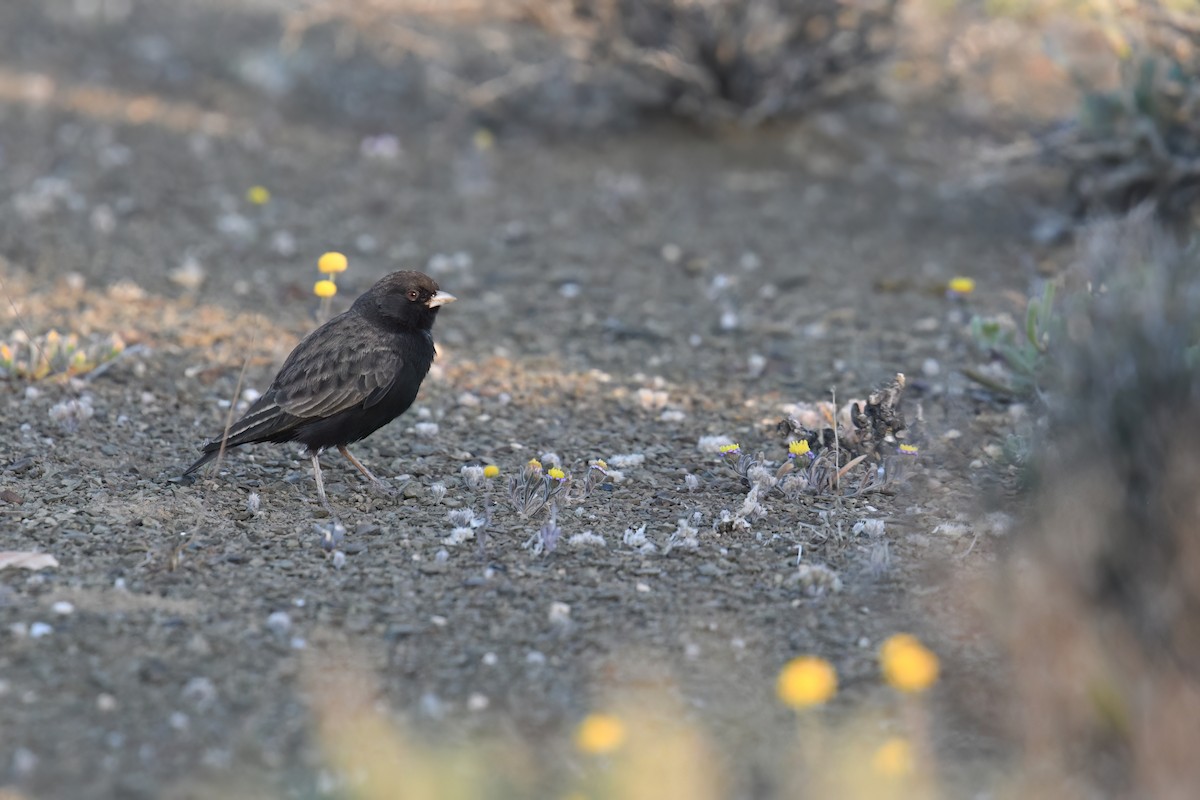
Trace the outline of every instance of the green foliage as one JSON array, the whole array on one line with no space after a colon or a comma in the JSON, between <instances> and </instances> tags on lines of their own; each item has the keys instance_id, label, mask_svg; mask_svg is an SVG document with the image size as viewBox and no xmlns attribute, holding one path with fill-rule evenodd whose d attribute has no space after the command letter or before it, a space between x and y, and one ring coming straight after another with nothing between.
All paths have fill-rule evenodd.
<instances>
[{"instance_id":1,"label":"green foliage","mask_svg":"<svg viewBox=\"0 0 1200 800\"><path fill-rule=\"evenodd\" d=\"M1023 328L1014 330L993 319L987 319L977 316L971 320L971 331L973 339L980 348L999 360L1004 370L1004 376L992 377L973 370L966 371L967 376L984 386L1010 396L1025 397L1033 395L1039 388L1039 379L1045 367L1052 330L1061 326L1061 318L1055 316L1055 285L1048 282L1040 296L1029 299Z\"/></svg>"},{"instance_id":2,"label":"green foliage","mask_svg":"<svg viewBox=\"0 0 1200 800\"><path fill-rule=\"evenodd\" d=\"M1083 96L1072 134L1055 145L1056 153L1069 169L1071 190L1078 212L1124 211L1146 201L1165 216L1184 217L1200 195L1200 22L1193 7L1189 13L1168 14L1161 3L1147 2L1130 15L1131 36L1117 35L1120 83L1114 88L1088 91Z\"/></svg>"},{"instance_id":3,"label":"green foliage","mask_svg":"<svg viewBox=\"0 0 1200 800\"><path fill-rule=\"evenodd\" d=\"M26 380L40 380L48 378L66 378L87 373L114 359L124 351L124 342L116 334L82 340L75 333L63 337L55 329L44 334L32 338L19 331L6 341L0 341L0 379L15 378Z\"/></svg>"}]
</instances>

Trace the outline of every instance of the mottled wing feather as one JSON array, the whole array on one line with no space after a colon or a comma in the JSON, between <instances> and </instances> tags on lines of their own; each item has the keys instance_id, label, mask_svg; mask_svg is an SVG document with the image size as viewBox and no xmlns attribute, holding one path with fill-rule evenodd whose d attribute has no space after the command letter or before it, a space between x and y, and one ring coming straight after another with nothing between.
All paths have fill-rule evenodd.
<instances>
[{"instance_id":1,"label":"mottled wing feather","mask_svg":"<svg viewBox=\"0 0 1200 800\"><path fill-rule=\"evenodd\" d=\"M388 341L381 339L378 332L358 325L332 325L333 330L319 337L311 335L298 346L281 370L273 386L275 404L286 414L303 419L326 418L357 406L368 407L379 401L387 393L401 367L401 358Z\"/></svg>"}]
</instances>

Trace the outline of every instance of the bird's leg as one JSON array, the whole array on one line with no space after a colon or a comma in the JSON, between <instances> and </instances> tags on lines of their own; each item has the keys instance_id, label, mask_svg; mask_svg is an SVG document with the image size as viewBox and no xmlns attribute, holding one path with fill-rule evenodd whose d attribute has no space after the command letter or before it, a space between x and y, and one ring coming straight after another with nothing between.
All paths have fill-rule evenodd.
<instances>
[{"instance_id":1,"label":"bird's leg","mask_svg":"<svg viewBox=\"0 0 1200 800\"><path fill-rule=\"evenodd\" d=\"M374 487L388 494L392 494L396 491L387 484L378 478L363 464L355 457L350 452L347 447L343 445L338 445L339 452L357 468L368 480Z\"/></svg>"},{"instance_id":2,"label":"bird's leg","mask_svg":"<svg viewBox=\"0 0 1200 800\"><path fill-rule=\"evenodd\" d=\"M322 473L319 461L319 453L313 452L311 456L314 471L314 475L317 487L318 497L322 505L330 514L330 516L336 518L328 502L324 486Z\"/></svg>"}]
</instances>

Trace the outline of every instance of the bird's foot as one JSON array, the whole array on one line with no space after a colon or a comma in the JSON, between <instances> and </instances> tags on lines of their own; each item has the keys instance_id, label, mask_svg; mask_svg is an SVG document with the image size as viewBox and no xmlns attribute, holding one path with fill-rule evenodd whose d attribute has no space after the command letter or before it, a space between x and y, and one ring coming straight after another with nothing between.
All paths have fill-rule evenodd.
<instances>
[{"instance_id":1,"label":"bird's foot","mask_svg":"<svg viewBox=\"0 0 1200 800\"><path fill-rule=\"evenodd\" d=\"M389 483L377 477L372 476L368 483L375 492L386 497L397 497L401 495L401 490L393 486Z\"/></svg>"}]
</instances>

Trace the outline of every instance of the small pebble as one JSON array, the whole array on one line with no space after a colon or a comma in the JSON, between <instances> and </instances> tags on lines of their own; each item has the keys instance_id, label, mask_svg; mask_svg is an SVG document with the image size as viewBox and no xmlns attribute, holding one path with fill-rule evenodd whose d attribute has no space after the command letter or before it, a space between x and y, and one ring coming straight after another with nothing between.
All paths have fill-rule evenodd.
<instances>
[{"instance_id":1,"label":"small pebble","mask_svg":"<svg viewBox=\"0 0 1200 800\"><path fill-rule=\"evenodd\" d=\"M555 601L551 603L548 614L550 623L557 625L563 625L570 621L571 608L569 604Z\"/></svg>"},{"instance_id":2,"label":"small pebble","mask_svg":"<svg viewBox=\"0 0 1200 800\"><path fill-rule=\"evenodd\" d=\"M281 611L276 611L269 615L266 622L267 628L276 634L282 636L286 634L290 631L292 624L290 616L287 612Z\"/></svg>"}]
</instances>

